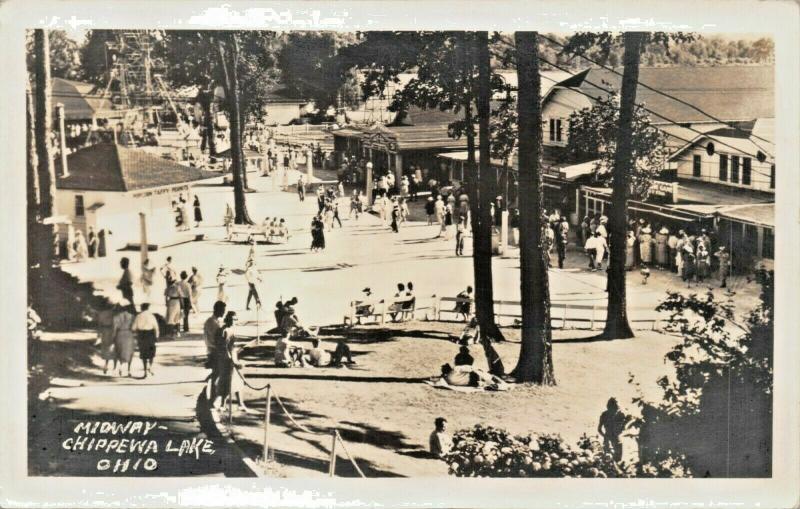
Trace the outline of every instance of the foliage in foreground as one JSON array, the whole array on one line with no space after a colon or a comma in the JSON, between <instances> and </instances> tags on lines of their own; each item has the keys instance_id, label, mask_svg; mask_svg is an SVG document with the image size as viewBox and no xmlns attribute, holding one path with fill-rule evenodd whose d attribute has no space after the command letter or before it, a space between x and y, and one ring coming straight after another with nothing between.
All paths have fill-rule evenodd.
<instances>
[{"instance_id":1,"label":"foliage in foreground","mask_svg":"<svg viewBox=\"0 0 800 509\"><path fill-rule=\"evenodd\" d=\"M671 293L659 309L673 312L671 323L684 340L665 356L675 367L675 380L663 378L658 381L663 392L662 401L652 402L636 399L641 409L642 418L638 421L640 461L656 461L678 457L695 476L710 477L763 477L771 475L772 441L773 344L773 324L774 272L761 270L756 273L756 280L761 286L761 304L747 315L744 323L738 323L731 303L718 301L711 292L702 296Z\"/></svg>"},{"instance_id":2,"label":"foliage in foreground","mask_svg":"<svg viewBox=\"0 0 800 509\"><path fill-rule=\"evenodd\" d=\"M449 474L461 477L587 477L592 478L631 477L636 474L635 465L623 463L615 464L611 455L604 453L601 443L594 437L583 436L576 447L569 446L558 434L536 434L525 436L513 436L504 430L478 424L472 428L459 431L454 436L453 447L445 459L449 465Z\"/></svg>"}]
</instances>

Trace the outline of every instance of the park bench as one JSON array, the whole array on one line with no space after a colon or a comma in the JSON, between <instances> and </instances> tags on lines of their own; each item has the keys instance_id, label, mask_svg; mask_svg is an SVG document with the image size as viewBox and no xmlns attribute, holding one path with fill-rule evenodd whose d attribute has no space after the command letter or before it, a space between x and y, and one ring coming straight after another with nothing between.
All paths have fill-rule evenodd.
<instances>
[{"instance_id":1,"label":"park bench","mask_svg":"<svg viewBox=\"0 0 800 509\"><path fill-rule=\"evenodd\" d=\"M375 318L375 323L385 324L387 315L395 313L400 322L412 319L414 318L416 309L416 297L394 297L386 299L372 300L351 301L348 312L343 319L344 325L353 326L362 319Z\"/></svg>"},{"instance_id":2,"label":"park bench","mask_svg":"<svg viewBox=\"0 0 800 509\"><path fill-rule=\"evenodd\" d=\"M226 233L226 240L231 241L242 236L246 237L248 243L254 240L257 240L257 237L262 237L264 241L269 241L269 228L261 225L247 225L231 224L227 226Z\"/></svg>"},{"instance_id":3,"label":"park bench","mask_svg":"<svg viewBox=\"0 0 800 509\"><path fill-rule=\"evenodd\" d=\"M470 310L473 311L474 300L471 298L445 297L434 299L434 311L433 315L436 321L441 321L441 313L450 313L457 315L461 313L457 308L457 305L463 303L470 303ZM441 307L443 303L452 303L452 306L449 305L445 308Z\"/></svg>"},{"instance_id":4,"label":"park bench","mask_svg":"<svg viewBox=\"0 0 800 509\"><path fill-rule=\"evenodd\" d=\"M248 243L254 240L258 240L257 237L261 237L265 242L272 243L284 243L288 242L290 235L288 231L284 234L274 234L271 227L264 225L243 225L231 224L227 226L226 235L226 240L230 241L245 236Z\"/></svg>"}]
</instances>

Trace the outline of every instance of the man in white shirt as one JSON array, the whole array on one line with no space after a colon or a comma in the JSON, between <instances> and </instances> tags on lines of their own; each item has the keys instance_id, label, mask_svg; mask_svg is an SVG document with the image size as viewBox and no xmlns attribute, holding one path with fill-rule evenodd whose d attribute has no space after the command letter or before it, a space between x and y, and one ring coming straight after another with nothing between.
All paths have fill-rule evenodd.
<instances>
[{"instance_id":1,"label":"man in white shirt","mask_svg":"<svg viewBox=\"0 0 800 509\"><path fill-rule=\"evenodd\" d=\"M452 440L450 436L446 431L447 427L447 420L442 417L435 418L435 429L431 434L429 440L430 451L433 456L441 459L448 453L449 453L452 447Z\"/></svg>"},{"instance_id":2,"label":"man in white shirt","mask_svg":"<svg viewBox=\"0 0 800 509\"><path fill-rule=\"evenodd\" d=\"M249 288L246 304L246 309L249 310L250 302L252 298L255 298L256 306L260 307L261 303L259 295L256 287L256 283L261 282L261 278L258 272L255 268L253 262L248 262L245 273L245 277L248 284Z\"/></svg>"},{"instance_id":3,"label":"man in white shirt","mask_svg":"<svg viewBox=\"0 0 800 509\"><path fill-rule=\"evenodd\" d=\"M159 269L166 282L173 281L177 278L177 274L176 270L172 267L172 259L170 255L166 260L165 264Z\"/></svg>"},{"instance_id":4,"label":"man in white shirt","mask_svg":"<svg viewBox=\"0 0 800 509\"><path fill-rule=\"evenodd\" d=\"M587 255L589 259L589 270L595 270L595 261L597 257L597 251L599 243L599 234L595 233L590 235L586 241L584 247Z\"/></svg>"}]
</instances>

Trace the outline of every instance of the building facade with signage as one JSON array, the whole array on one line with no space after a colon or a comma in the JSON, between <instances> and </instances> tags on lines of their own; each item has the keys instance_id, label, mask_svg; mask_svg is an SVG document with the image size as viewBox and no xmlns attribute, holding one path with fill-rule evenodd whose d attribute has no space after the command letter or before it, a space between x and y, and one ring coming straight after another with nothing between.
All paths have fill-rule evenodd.
<instances>
[{"instance_id":1,"label":"building facade with signage","mask_svg":"<svg viewBox=\"0 0 800 509\"><path fill-rule=\"evenodd\" d=\"M218 174L179 164L139 150L108 143L103 143L84 148L68 156L68 168L57 180L56 211L64 221L59 230L60 240L66 241L67 225L86 234L90 227L98 234L103 231L107 250L115 250L140 243L140 212L144 214L147 226L148 244L162 245L171 241L176 237L175 205L183 198L192 218L193 185L199 181L214 178L220 178Z\"/></svg>"}]
</instances>

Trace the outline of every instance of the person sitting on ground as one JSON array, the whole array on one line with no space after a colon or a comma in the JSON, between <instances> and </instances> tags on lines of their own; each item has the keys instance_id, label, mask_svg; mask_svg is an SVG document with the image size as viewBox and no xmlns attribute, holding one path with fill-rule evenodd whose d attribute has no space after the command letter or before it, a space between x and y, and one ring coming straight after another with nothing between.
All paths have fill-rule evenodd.
<instances>
[{"instance_id":1,"label":"person sitting on ground","mask_svg":"<svg viewBox=\"0 0 800 509\"><path fill-rule=\"evenodd\" d=\"M300 323L295 311L294 307L298 302L297 296L284 303L284 313L281 324L281 328L287 333L290 334L294 337L315 337L317 333L316 329L311 327L305 327Z\"/></svg>"},{"instance_id":2,"label":"person sitting on ground","mask_svg":"<svg viewBox=\"0 0 800 509\"><path fill-rule=\"evenodd\" d=\"M454 368L448 363L441 366L441 377L448 385L455 386L466 387L470 386L470 374L472 371L472 366L459 365Z\"/></svg>"},{"instance_id":3,"label":"person sitting on ground","mask_svg":"<svg viewBox=\"0 0 800 509\"><path fill-rule=\"evenodd\" d=\"M331 357L330 365L334 367L340 367L346 364L353 365L357 363L352 359L352 353L349 346L346 342L345 338L339 338L337 341L337 346ZM343 361L347 358L346 362Z\"/></svg>"},{"instance_id":4,"label":"person sitting on ground","mask_svg":"<svg viewBox=\"0 0 800 509\"><path fill-rule=\"evenodd\" d=\"M465 327L460 336L458 340L458 343L463 346L467 346L471 343L476 345L480 339L480 330L478 322L476 317L472 317L469 322Z\"/></svg>"},{"instance_id":5,"label":"person sitting on ground","mask_svg":"<svg viewBox=\"0 0 800 509\"><path fill-rule=\"evenodd\" d=\"M463 315L463 320L467 321L471 311L471 297L473 290L471 286L468 286L465 290L459 293L456 297L460 301L456 303L454 311L458 314Z\"/></svg>"},{"instance_id":6,"label":"person sitting on ground","mask_svg":"<svg viewBox=\"0 0 800 509\"><path fill-rule=\"evenodd\" d=\"M331 364L331 356L325 349L321 347L321 341L317 338L312 338L312 348L306 350L303 356L304 364L315 367L325 367Z\"/></svg>"},{"instance_id":7,"label":"person sitting on ground","mask_svg":"<svg viewBox=\"0 0 800 509\"><path fill-rule=\"evenodd\" d=\"M474 359L471 355L468 346L465 345L460 347L459 352L456 356L454 362L455 366L472 366L474 363Z\"/></svg>"},{"instance_id":8,"label":"person sitting on ground","mask_svg":"<svg viewBox=\"0 0 800 509\"><path fill-rule=\"evenodd\" d=\"M274 315L277 326L269 332L275 331L282 334L285 333L281 326L284 314L284 303L280 300L275 303Z\"/></svg>"},{"instance_id":9,"label":"person sitting on ground","mask_svg":"<svg viewBox=\"0 0 800 509\"><path fill-rule=\"evenodd\" d=\"M452 445L452 440L450 436L446 431L447 427L447 420L442 417L437 417L435 420L435 429L431 434L429 440L430 453L435 457L440 459L450 452Z\"/></svg>"},{"instance_id":10,"label":"person sitting on ground","mask_svg":"<svg viewBox=\"0 0 800 509\"><path fill-rule=\"evenodd\" d=\"M274 360L277 367L286 367L303 366L303 352L301 347L295 345L291 338L290 334L287 333L279 338L276 342L274 354Z\"/></svg>"}]
</instances>

